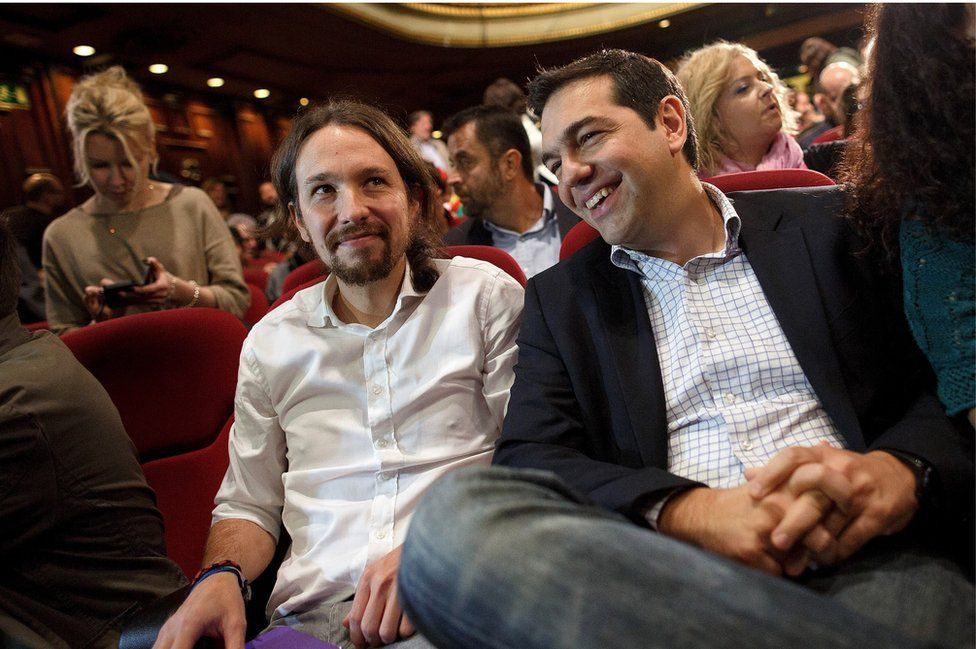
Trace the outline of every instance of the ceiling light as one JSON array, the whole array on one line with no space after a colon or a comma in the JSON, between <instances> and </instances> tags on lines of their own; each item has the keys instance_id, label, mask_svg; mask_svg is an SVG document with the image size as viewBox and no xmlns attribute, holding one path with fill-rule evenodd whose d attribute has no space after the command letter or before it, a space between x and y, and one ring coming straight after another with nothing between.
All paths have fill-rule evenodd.
<instances>
[{"instance_id":1,"label":"ceiling light","mask_svg":"<svg viewBox=\"0 0 976 649\"><path fill-rule=\"evenodd\" d=\"M223 86L225 82L224 79L218 77L214 77L208 79L206 83L209 87L214 88L218 88Z\"/></svg>"},{"instance_id":2,"label":"ceiling light","mask_svg":"<svg viewBox=\"0 0 976 649\"><path fill-rule=\"evenodd\" d=\"M271 93L268 89L256 89L253 94L255 98L261 99L265 99L269 97Z\"/></svg>"},{"instance_id":3,"label":"ceiling light","mask_svg":"<svg viewBox=\"0 0 976 649\"><path fill-rule=\"evenodd\" d=\"M72 49L74 54L81 57L85 57L92 56L96 51L94 47L87 45L78 45Z\"/></svg>"},{"instance_id":4,"label":"ceiling light","mask_svg":"<svg viewBox=\"0 0 976 649\"><path fill-rule=\"evenodd\" d=\"M669 19L664 19L664 20L659 21L658 26L663 29L670 27L671 23Z\"/></svg>"},{"instance_id":5,"label":"ceiling light","mask_svg":"<svg viewBox=\"0 0 976 649\"><path fill-rule=\"evenodd\" d=\"M432 131L431 136L435 139L441 139L443 134L440 130L434 130L436 131Z\"/></svg>"},{"instance_id":6,"label":"ceiling light","mask_svg":"<svg viewBox=\"0 0 976 649\"><path fill-rule=\"evenodd\" d=\"M166 64L156 63L149 66L148 69L151 73L156 74L165 74L169 69Z\"/></svg>"},{"instance_id":7,"label":"ceiling light","mask_svg":"<svg viewBox=\"0 0 976 649\"><path fill-rule=\"evenodd\" d=\"M309 105L310 101L307 97L303 97L299 99L299 104L304 107Z\"/></svg>"}]
</instances>

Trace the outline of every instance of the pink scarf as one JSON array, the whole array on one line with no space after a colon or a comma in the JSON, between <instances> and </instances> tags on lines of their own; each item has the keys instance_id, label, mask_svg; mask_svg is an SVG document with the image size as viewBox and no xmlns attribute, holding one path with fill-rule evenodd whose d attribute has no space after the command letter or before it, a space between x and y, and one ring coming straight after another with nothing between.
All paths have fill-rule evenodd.
<instances>
[{"instance_id":1,"label":"pink scarf","mask_svg":"<svg viewBox=\"0 0 976 649\"><path fill-rule=\"evenodd\" d=\"M738 162L724 155L720 156L715 168L699 174L700 177L704 177L758 170L794 168L806 169L801 148L793 137L784 132L780 131L762 160L754 167L748 164Z\"/></svg>"}]
</instances>

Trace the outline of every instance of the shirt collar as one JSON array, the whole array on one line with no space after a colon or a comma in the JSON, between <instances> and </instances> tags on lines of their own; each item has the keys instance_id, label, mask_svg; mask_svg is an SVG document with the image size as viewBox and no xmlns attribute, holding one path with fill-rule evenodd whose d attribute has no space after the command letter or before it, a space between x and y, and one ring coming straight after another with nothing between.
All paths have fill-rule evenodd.
<instances>
[{"instance_id":1,"label":"shirt collar","mask_svg":"<svg viewBox=\"0 0 976 649\"><path fill-rule=\"evenodd\" d=\"M741 219L735 211L731 200L720 190L710 183L702 182L702 186L715 206L720 212L723 221L725 232L725 245L723 251L702 256L719 258L723 263L741 253L738 240L741 229ZM613 264L621 268L640 273L636 262L647 259L655 259L648 255L617 244L611 247L611 260Z\"/></svg>"},{"instance_id":2,"label":"shirt collar","mask_svg":"<svg viewBox=\"0 0 976 649\"><path fill-rule=\"evenodd\" d=\"M493 234L500 234L512 237L518 237L539 232L548 226L555 218L554 204L552 193L549 187L544 183L535 183L536 190L541 196L543 200L543 209L540 217L525 233L517 233L511 230L496 225L492 223L487 219L483 219L484 226Z\"/></svg>"},{"instance_id":3,"label":"shirt collar","mask_svg":"<svg viewBox=\"0 0 976 649\"><path fill-rule=\"evenodd\" d=\"M319 289L315 291L312 299L318 301L312 303L307 318L307 324L311 327L319 327L336 328L349 324L344 322L335 314L332 304L339 287L336 276L331 272ZM401 308L405 300L424 296L413 286L410 262L408 260L405 267L405 273L395 305L390 317L396 314Z\"/></svg>"}]
</instances>

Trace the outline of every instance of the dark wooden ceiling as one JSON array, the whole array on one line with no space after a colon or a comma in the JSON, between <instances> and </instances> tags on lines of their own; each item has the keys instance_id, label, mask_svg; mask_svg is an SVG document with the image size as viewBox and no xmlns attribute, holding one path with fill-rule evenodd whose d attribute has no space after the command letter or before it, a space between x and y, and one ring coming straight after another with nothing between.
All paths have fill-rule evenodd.
<instances>
[{"instance_id":1,"label":"dark wooden ceiling","mask_svg":"<svg viewBox=\"0 0 976 649\"><path fill-rule=\"evenodd\" d=\"M85 70L113 63L123 63L138 80L156 90L259 103L251 94L256 87L270 88L272 96L263 102L271 109L293 111L300 97L322 99L335 94L353 94L380 103L396 113L426 107L441 116L480 101L483 88L501 75L523 83L538 65L559 65L601 47L618 47L642 52L666 61L675 59L688 49L716 39L743 40L757 48L773 66L795 74L799 44L808 36L821 35L841 45L857 45L863 4L716 4L701 6L671 17L671 26L665 30L652 23L578 39L517 47L447 48L410 42L370 26L324 4L125 4L0 4L0 74L15 75L26 66L54 63ZM72 55L71 48L82 43L94 46L99 53L87 61ZM171 70L161 78L146 72L146 65L164 61ZM205 87L206 78L222 76L227 84L218 90Z\"/></svg>"}]
</instances>

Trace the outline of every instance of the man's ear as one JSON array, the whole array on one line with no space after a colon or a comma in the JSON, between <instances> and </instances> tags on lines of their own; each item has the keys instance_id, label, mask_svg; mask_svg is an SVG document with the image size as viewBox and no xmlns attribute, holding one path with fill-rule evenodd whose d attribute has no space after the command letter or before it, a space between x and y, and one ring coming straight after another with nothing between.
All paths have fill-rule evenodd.
<instances>
[{"instance_id":1,"label":"man's ear","mask_svg":"<svg viewBox=\"0 0 976 649\"><path fill-rule=\"evenodd\" d=\"M290 219L291 219L298 231L302 240L308 243L312 243L308 232L303 222L300 211L293 201L287 204Z\"/></svg>"},{"instance_id":2,"label":"man's ear","mask_svg":"<svg viewBox=\"0 0 976 649\"><path fill-rule=\"evenodd\" d=\"M672 95L668 95L661 100L658 109L657 122L660 128L663 128L671 154L675 155L681 152L687 139L687 117L684 106L680 99Z\"/></svg>"},{"instance_id":3,"label":"man's ear","mask_svg":"<svg viewBox=\"0 0 976 649\"><path fill-rule=\"evenodd\" d=\"M825 116L828 114L829 106L829 99L825 93L815 93L813 96L813 102L819 113Z\"/></svg>"},{"instance_id":4,"label":"man's ear","mask_svg":"<svg viewBox=\"0 0 976 649\"><path fill-rule=\"evenodd\" d=\"M513 148L504 152L499 158L498 165L503 178L508 181L517 176L522 174L521 168L522 160L522 154L517 150Z\"/></svg>"}]
</instances>

